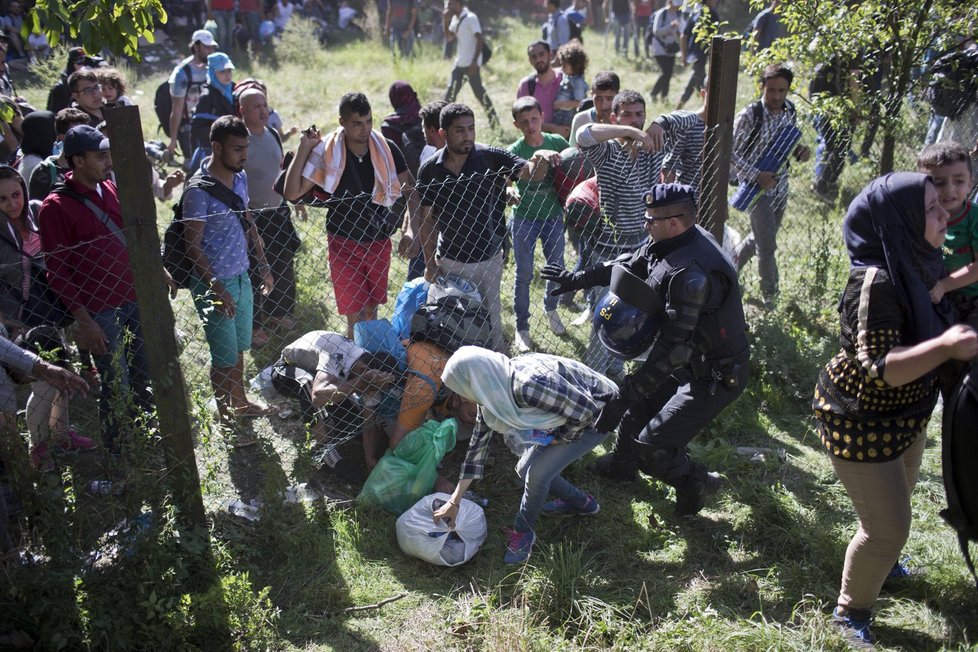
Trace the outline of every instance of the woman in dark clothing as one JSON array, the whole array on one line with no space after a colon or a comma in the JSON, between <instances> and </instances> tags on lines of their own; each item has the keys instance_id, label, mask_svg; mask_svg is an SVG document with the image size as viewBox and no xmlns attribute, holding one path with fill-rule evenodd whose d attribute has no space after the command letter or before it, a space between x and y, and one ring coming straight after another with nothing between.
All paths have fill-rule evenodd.
<instances>
[{"instance_id":1,"label":"woman in dark clothing","mask_svg":"<svg viewBox=\"0 0 978 652\"><path fill-rule=\"evenodd\" d=\"M842 228L852 267L840 306L842 350L822 369L812 401L821 439L858 515L860 527L847 548L841 588L833 618L849 641L858 646L872 646L871 611L884 581L897 563L911 524L911 494L916 483L926 438L926 427L939 394L938 370L948 360L971 360L978 352L978 336L970 327L954 324L953 310L947 300L932 304L928 291L944 273L941 251L948 215L941 206L932 180L921 173L893 173L872 181L850 205Z\"/></svg>"},{"instance_id":2,"label":"woman in dark clothing","mask_svg":"<svg viewBox=\"0 0 978 652\"><path fill-rule=\"evenodd\" d=\"M410 171L416 178L420 161L420 155L425 145L424 135L421 118L419 114L421 106L415 91L409 83L402 81L395 81L389 89L389 99L395 112L384 118L380 129L384 137L392 141L401 148Z\"/></svg>"},{"instance_id":3,"label":"woman in dark clothing","mask_svg":"<svg viewBox=\"0 0 978 652\"><path fill-rule=\"evenodd\" d=\"M208 55L208 80L205 84L191 120L191 147L197 164L191 172L195 171L203 157L210 154L210 128L214 121L221 116L234 114L232 90L234 86L232 79L234 66L226 53L216 52ZM198 147L204 152L203 156L197 153Z\"/></svg>"},{"instance_id":4,"label":"woman in dark clothing","mask_svg":"<svg viewBox=\"0 0 978 652\"><path fill-rule=\"evenodd\" d=\"M25 328L47 323L61 326L66 314L62 305L53 303L53 296L46 285L41 243L33 211L27 200L27 187L21 175L12 167L4 165L0 167L0 315L13 336Z\"/></svg>"},{"instance_id":5,"label":"woman in dark clothing","mask_svg":"<svg viewBox=\"0 0 978 652\"><path fill-rule=\"evenodd\" d=\"M25 117L22 126L22 137L20 145L21 160L17 170L25 180L29 180L32 172L37 165L52 154L54 144L56 140L55 117L53 113L46 111L35 111Z\"/></svg>"}]
</instances>

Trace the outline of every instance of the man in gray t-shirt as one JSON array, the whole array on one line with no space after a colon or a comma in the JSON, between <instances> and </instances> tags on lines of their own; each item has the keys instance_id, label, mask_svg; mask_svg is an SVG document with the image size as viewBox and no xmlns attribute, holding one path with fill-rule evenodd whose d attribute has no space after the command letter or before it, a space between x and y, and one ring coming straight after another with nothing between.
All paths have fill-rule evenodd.
<instances>
[{"instance_id":1,"label":"man in gray t-shirt","mask_svg":"<svg viewBox=\"0 0 978 652\"><path fill-rule=\"evenodd\" d=\"M264 328L280 328L291 329L295 324L296 294L294 260L300 241L293 222L289 205L273 188L283 160L283 149L280 136L268 124L269 110L265 94L258 87L243 91L239 99L239 113L249 132L249 153L244 168L248 178L250 208L259 234L263 239L274 282L274 289L264 298L256 291L253 336L253 346L264 344L269 337ZM261 285L252 281L254 289Z\"/></svg>"}]
</instances>

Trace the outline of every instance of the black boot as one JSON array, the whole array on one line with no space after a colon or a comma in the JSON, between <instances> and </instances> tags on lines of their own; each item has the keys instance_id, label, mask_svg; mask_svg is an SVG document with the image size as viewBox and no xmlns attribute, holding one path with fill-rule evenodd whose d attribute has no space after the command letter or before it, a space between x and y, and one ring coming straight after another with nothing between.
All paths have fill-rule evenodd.
<instances>
[{"instance_id":1,"label":"black boot","mask_svg":"<svg viewBox=\"0 0 978 652\"><path fill-rule=\"evenodd\" d=\"M638 479L638 467L632 447L631 438L619 436L613 452L600 457L593 463L588 466L589 470L599 475L612 479L622 481L633 481Z\"/></svg>"},{"instance_id":2,"label":"black boot","mask_svg":"<svg viewBox=\"0 0 978 652\"><path fill-rule=\"evenodd\" d=\"M689 475L673 483L676 493L676 515L682 517L690 517L696 515L704 508L707 498L717 492L721 484L721 479L718 473L707 471L705 466L699 463L692 463Z\"/></svg>"}]
</instances>

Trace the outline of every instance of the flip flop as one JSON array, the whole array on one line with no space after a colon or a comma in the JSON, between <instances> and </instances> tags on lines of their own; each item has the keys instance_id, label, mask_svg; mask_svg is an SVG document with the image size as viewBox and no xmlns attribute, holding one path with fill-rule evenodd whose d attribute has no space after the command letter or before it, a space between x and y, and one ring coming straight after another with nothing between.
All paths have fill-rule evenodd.
<instances>
[{"instance_id":1,"label":"flip flop","mask_svg":"<svg viewBox=\"0 0 978 652\"><path fill-rule=\"evenodd\" d=\"M271 416L277 413L277 409L272 406L263 406L252 403L247 404L249 405L239 408L235 408L233 411L233 416L241 418L256 418L268 416Z\"/></svg>"}]
</instances>

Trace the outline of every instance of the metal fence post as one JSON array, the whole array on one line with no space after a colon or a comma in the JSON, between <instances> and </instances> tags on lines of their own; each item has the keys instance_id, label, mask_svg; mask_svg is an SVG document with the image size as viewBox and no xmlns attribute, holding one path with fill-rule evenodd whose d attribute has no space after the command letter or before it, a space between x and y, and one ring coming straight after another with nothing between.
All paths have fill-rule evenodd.
<instances>
[{"instance_id":1,"label":"metal fence post","mask_svg":"<svg viewBox=\"0 0 978 652\"><path fill-rule=\"evenodd\" d=\"M712 233L718 242L723 242L723 233L728 214L727 198L728 194L729 169L732 146L733 120L735 116L741 42L739 38L728 39L720 36L713 36L711 43L709 74L706 103L706 120L700 192L699 222Z\"/></svg>"}]
</instances>

